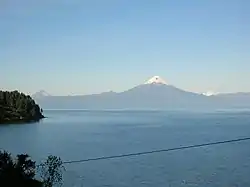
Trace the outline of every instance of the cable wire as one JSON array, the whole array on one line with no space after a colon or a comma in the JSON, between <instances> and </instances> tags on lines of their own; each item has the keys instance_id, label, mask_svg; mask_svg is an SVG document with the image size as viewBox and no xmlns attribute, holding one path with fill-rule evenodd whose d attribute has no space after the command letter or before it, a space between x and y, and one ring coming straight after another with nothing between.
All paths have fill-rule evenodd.
<instances>
[{"instance_id":1,"label":"cable wire","mask_svg":"<svg viewBox=\"0 0 250 187\"><path fill-rule=\"evenodd\" d=\"M172 148L156 150L142 152L123 154L119 155L107 156L92 158L77 160L67 161L63 162L63 164L67 164L80 163L92 161L104 160L120 158L137 156L144 155L152 154L157 153L174 151L188 149L202 147L215 145L222 144L226 144L236 142L238 142L250 140L250 137L245 137L247 138L241 138L228 140L213 142L200 144L183 146Z\"/></svg>"}]
</instances>

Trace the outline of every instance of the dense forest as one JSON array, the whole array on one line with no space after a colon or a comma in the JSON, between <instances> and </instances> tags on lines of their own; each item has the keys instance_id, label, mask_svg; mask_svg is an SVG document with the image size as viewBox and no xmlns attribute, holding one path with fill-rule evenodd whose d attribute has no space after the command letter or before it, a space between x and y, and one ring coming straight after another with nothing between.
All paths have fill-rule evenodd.
<instances>
[{"instance_id":1,"label":"dense forest","mask_svg":"<svg viewBox=\"0 0 250 187\"><path fill-rule=\"evenodd\" d=\"M0 124L5 123L16 123L29 122L33 122L38 121L44 117L42 114L42 110L29 95L26 95L17 91L7 92L9 91L0 91Z\"/></svg>"}]
</instances>

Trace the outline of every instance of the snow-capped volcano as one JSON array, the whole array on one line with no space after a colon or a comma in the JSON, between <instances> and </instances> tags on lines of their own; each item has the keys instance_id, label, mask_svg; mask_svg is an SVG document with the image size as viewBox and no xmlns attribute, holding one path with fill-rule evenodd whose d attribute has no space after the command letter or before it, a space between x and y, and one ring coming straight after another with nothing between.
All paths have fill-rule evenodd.
<instances>
[{"instance_id":1,"label":"snow-capped volcano","mask_svg":"<svg viewBox=\"0 0 250 187\"><path fill-rule=\"evenodd\" d=\"M149 79L149 80L144 83L145 84L163 84L167 85L167 82L159 76L155 76Z\"/></svg>"},{"instance_id":2,"label":"snow-capped volcano","mask_svg":"<svg viewBox=\"0 0 250 187\"><path fill-rule=\"evenodd\" d=\"M32 96L42 108L49 109L93 109L95 110L104 109L149 109L177 110L182 109L193 110L212 109L239 108L250 109L250 93L220 94L211 92L203 93L205 94L189 92L168 84L165 80L158 76L154 76L143 84L137 86L122 92L106 92L98 94L88 95L66 96L52 96L44 91L38 92ZM211 96L213 97L206 97Z\"/></svg>"}]
</instances>

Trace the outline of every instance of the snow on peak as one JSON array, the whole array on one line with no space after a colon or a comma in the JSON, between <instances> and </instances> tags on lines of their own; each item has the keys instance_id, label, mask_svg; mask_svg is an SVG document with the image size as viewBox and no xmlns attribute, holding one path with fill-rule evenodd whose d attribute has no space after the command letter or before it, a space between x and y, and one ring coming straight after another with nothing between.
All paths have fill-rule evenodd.
<instances>
[{"instance_id":1,"label":"snow on peak","mask_svg":"<svg viewBox=\"0 0 250 187\"><path fill-rule=\"evenodd\" d=\"M149 79L149 80L144 83L145 84L167 84L167 82L159 76L155 76Z\"/></svg>"},{"instance_id":2,"label":"snow on peak","mask_svg":"<svg viewBox=\"0 0 250 187\"><path fill-rule=\"evenodd\" d=\"M40 93L40 94L44 96L50 96L50 94L43 90L42 90L38 92Z\"/></svg>"},{"instance_id":3,"label":"snow on peak","mask_svg":"<svg viewBox=\"0 0 250 187\"><path fill-rule=\"evenodd\" d=\"M211 91L207 91L209 92L202 93L202 95L207 96L211 96L216 95L216 93Z\"/></svg>"},{"instance_id":4,"label":"snow on peak","mask_svg":"<svg viewBox=\"0 0 250 187\"><path fill-rule=\"evenodd\" d=\"M41 91L35 93L34 95L33 93L33 97L37 98L41 97L52 96L50 94L43 90L39 90Z\"/></svg>"}]
</instances>

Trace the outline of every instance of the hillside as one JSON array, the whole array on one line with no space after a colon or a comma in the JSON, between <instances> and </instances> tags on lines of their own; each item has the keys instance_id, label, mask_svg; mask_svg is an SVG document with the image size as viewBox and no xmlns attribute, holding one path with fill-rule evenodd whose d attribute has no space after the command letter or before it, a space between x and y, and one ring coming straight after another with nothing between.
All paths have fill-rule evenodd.
<instances>
[{"instance_id":1,"label":"hillside","mask_svg":"<svg viewBox=\"0 0 250 187\"><path fill-rule=\"evenodd\" d=\"M0 124L7 123L14 123L33 122L38 121L44 117L42 114L42 110L35 102L31 97L17 91L7 92L9 91L0 91Z\"/></svg>"}]
</instances>

